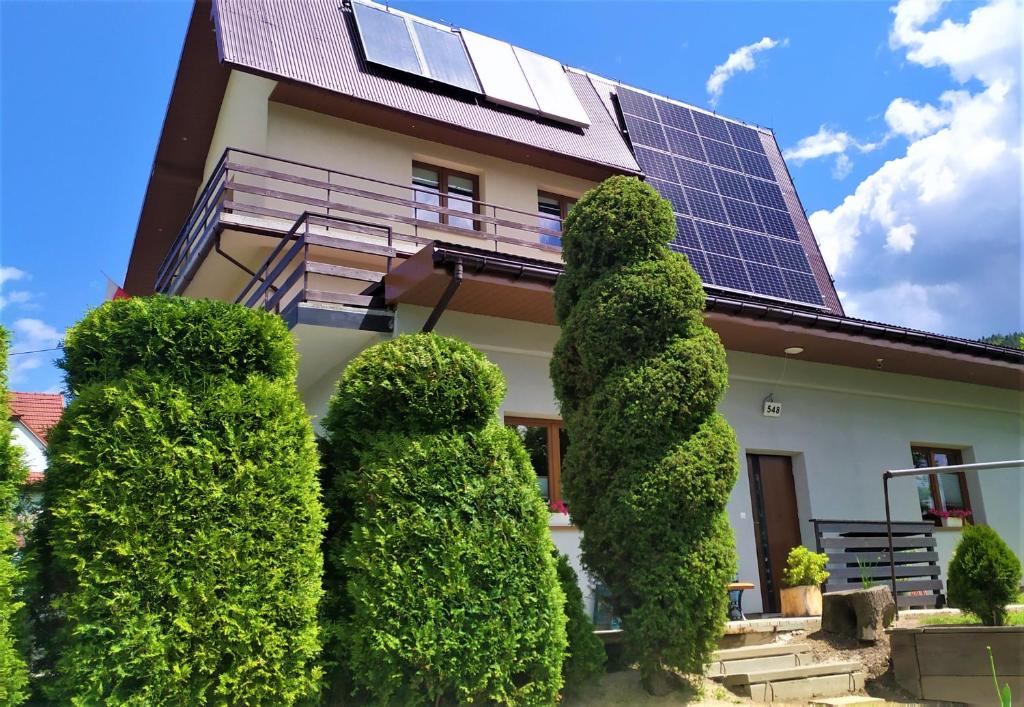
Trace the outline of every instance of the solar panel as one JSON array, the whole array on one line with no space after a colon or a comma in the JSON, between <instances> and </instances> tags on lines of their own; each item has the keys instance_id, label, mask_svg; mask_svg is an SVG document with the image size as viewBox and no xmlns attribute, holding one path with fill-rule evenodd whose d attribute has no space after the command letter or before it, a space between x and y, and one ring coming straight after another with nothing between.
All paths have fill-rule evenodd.
<instances>
[{"instance_id":1,"label":"solar panel","mask_svg":"<svg viewBox=\"0 0 1024 707\"><path fill-rule=\"evenodd\" d=\"M360 38L367 61L418 75L424 75L405 17L360 3L353 3L353 8L359 31Z\"/></svg>"},{"instance_id":2,"label":"solar panel","mask_svg":"<svg viewBox=\"0 0 1024 707\"><path fill-rule=\"evenodd\" d=\"M515 55L537 101L540 114L547 117L582 127L590 126L590 119L570 83L562 64L555 60L518 47L514 47Z\"/></svg>"},{"instance_id":3,"label":"solar panel","mask_svg":"<svg viewBox=\"0 0 1024 707\"><path fill-rule=\"evenodd\" d=\"M427 72L430 78L477 93L481 91L479 84L460 35L418 22L412 22L427 68Z\"/></svg>"},{"instance_id":4,"label":"solar panel","mask_svg":"<svg viewBox=\"0 0 1024 707\"><path fill-rule=\"evenodd\" d=\"M707 286L753 293L767 298L793 300L822 307L824 301L768 154L760 131L685 106L620 87L617 92L619 104L638 163L653 187L670 203L676 214L677 234L670 247L684 254Z\"/></svg>"},{"instance_id":5,"label":"solar panel","mask_svg":"<svg viewBox=\"0 0 1024 707\"><path fill-rule=\"evenodd\" d=\"M512 46L508 43L462 29L460 32L482 86L483 91L488 99L500 104L534 113L539 112L539 107L528 82L519 65Z\"/></svg>"}]
</instances>

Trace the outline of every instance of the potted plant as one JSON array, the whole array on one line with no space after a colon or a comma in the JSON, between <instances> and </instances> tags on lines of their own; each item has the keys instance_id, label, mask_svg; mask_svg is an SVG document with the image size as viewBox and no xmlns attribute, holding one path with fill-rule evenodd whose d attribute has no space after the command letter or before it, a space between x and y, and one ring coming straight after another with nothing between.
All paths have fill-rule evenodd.
<instances>
[{"instance_id":1,"label":"potted plant","mask_svg":"<svg viewBox=\"0 0 1024 707\"><path fill-rule=\"evenodd\" d=\"M821 616L822 611L822 598L820 586L829 576L829 572L825 569L828 559L825 553L814 553L802 546L792 548L788 556L786 568L783 577L785 587L781 589L781 610L784 617Z\"/></svg>"},{"instance_id":2,"label":"potted plant","mask_svg":"<svg viewBox=\"0 0 1024 707\"><path fill-rule=\"evenodd\" d=\"M938 520L943 527L948 527L955 528L962 527L966 519L972 515L972 511L965 509L936 509L928 511L927 515Z\"/></svg>"}]
</instances>

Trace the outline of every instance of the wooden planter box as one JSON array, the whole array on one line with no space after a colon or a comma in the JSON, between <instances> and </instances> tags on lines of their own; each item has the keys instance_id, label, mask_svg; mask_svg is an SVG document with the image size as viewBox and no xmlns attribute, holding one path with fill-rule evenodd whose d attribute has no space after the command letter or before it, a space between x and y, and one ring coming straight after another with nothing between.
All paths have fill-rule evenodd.
<instances>
[{"instance_id":1,"label":"wooden planter box","mask_svg":"<svg viewBox=\"0 0 1024 707\"><path fill-rule=\"evenodd\" d=\"M781 611L783 617L801 617L822 616L822 594L819 586L800 586L780 589Z\"/></svg>"},{"instance_id":2,"label":"wooden planter box","mask_svg":"<svg viewBox=\"0 0 1024 707\"><path fill-rule=\"evenodd\" d=\"M998 705L986 646L992 646L1000 688L1005 683L1009 684L1015 700L1024 695L1024 627L936 626L889 629L894 673L900 686L919 699L982 705Z\"/></svg>"}]
</instances>

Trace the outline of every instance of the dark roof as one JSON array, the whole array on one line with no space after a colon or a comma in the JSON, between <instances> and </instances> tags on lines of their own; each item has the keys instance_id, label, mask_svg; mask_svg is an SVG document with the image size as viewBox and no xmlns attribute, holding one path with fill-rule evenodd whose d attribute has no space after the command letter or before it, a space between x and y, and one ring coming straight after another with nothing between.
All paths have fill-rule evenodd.
<instances>
[{"instance_id":1,"label":"dark roof","mask_svg":"<svg viewBox=\"0 0 1024 707\"><path fill-rule=\"evenodd\" d=\"M9 405L12 418L22 423L37 437L46 445L49 429L60 419L64 409L64 395L58 394L27 392L16 392L12 391L9 395Z\"/></svg>"},{"instance_id":2,"label":"dark roof","mask_svg":"<svg viewBox=\"0 0 1024 707\"><path fill-rule=\"evenodd\" d=\"M214 13L222 61L239 69L302 83L440 122L626 172L637 173L641 171L617 126L586 75L569 71L569 80L592 122L589 127L580 129L483 102L473 95L450 91L439 85L414 82L407 77L399 79L386 70L366 63L361 53L353 13L338 0L215 0Z\"/></svg>"}]
</instances>

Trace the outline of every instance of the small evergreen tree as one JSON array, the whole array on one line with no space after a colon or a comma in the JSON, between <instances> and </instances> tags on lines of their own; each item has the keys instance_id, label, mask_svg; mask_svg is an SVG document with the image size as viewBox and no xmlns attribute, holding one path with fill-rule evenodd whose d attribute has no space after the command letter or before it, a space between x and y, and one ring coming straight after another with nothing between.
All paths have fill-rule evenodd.
<instances>
[{"instance_id":1,"label":"small evergreen tree","mask_svg":"<svg viewBox=\"0 0 1024 707\"><path fill-rule=\"evenodd\" d=\"M999 626L1004 624L1007 612L1005 607L1014 601L1019 591L1022 573L1021 562L997 532L987 526L971 525L964 528L961 538L949 563L947 587L949 600L952 605L977 615L985 625Z\"/></svg>"},{"instance_id":2,"label":"small evergreen tree","mask_svg":"<svg viewBox=\"0 0 1024 707\"><path fill-rule=\"evenodd\" d=\"M564 597L558 585L544 504L538 492L528 457L515 433L501 425L495 414L506 388L498 368L465 343L431 334L404 335L365 350L345 369L324 424L330 436L330 475L326 482L330 521L325 553L329 570L324 618L330 640L327 659L339 666L340 692L354 691L360 701L393 705L486 704L553 705L559 689L565 645Z\"/></svg>"},{"instance_id":3,"label":"small evergreen tree","mask_svg":"<svg viewBox=\"0 0 1024 707\"><path fill-rule=\"evenodd\" d=\"M6 364L8 356L9 332L0 326L0 498L0 707L8 707L22 703L27 696L28 674L26 663L19 649L22 637L17 629L19 611L22 606L19 588L19 570L15 564L15 509L18 496L26 479L27 471L20 448L13 443L8 398Z\"/></svg>"},{"instance_id":4,"label":"small evergreen tree","mask_svg":"<svg viewBox=\"0 0 1024 707\"><path fill-rule=\"evenodd\" d=\"M33 609L42 693L58 704L291 704L315 694L319 686L317 606L320 598L322 511L318 496L316 448L309 419L295 389L296 353L285 324L276 316L220 302L156 297L111 301L91 312L68 333L62 365L73 400L51 434L42 513L35 531L33 554L37 574Z\"/></svg>"},{"instance_id":5,"label":"small evergreen tree","mask_svg":"<svg viewBox=\"0 0 1024 707\"><path fill-rule=\"evenodd\" d=\"M649 186L633 178L613 177L583 196L567 218L562 242L565 272L555 287L556 311L562 330L551 364L551 374L572 444L563 465L564 490L575 522L582 530L583 561L610 589L612 606L621 618L628 649L638 661L647 689L660 692L668 688L668 669L700 673L726 621L727 597L724 587L735 570L734 541L725 508L738 472L737 446L730 427L715 409L727 385L726 355L717 335L703 323L704 290L698 277L685 258L666 247L676 232L671 207Z\"/></svg>"},{"instance_id":6,"label":"small evergreen tree","mask_svg":"<svg viewBox=\"0 0 1024 707\"><path fill-rule=\"evenodd\" d=\"M583 596L578 583L578 576L570 564L567 557L555 550L556 562L559 581L566 598L565 611L567 619L566 630L568 642L563 668L564 693L571 694L603 675L607 657L603 642L594 632L595 628L591 619L584 609Z\"/></svg>"}]
</instances>

